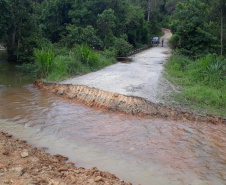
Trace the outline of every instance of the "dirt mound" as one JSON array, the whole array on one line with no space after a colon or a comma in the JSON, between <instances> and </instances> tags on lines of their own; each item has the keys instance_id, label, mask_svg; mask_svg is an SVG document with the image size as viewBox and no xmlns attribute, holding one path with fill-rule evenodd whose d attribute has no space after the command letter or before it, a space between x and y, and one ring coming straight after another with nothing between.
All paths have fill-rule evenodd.
<instances>
[{"instance_id":1,"label":"dirt mound","mask_svg":"<svg viewBox=\"0 0 226 185\"><path fill-rule=\"evenodd\" d=\"M9 184L12 185L33 185L37 184L42 185L70 185L74 184L87 185L129 185L132 183L126 183L118 178L114 175L107 172L100 171L95 167L91 169L76 168L73 162L64 162L69 158L59 155L55 155L53 156L47 153L43 150L34 149L22 139L14 139L9 133L0 132L0 184L3 185Z\"/></svg>"},{"instance_id":2,"label":"dirt mound","mask_svg":"<svg viewBox=\"0 0 226 185\"><path fill-rule=\"evenodd\" d=\"M38 88L52 92L56 94L75 101L82 103L91 107L95 107L107 109L112 111L116 111L139 116L148 116L165 118L175 120L189 121L198 122L207 122L217 124L223 123L226 124L226 119L217 116L211 115L200 115L174 108L158 103L153 103L142 98L132 96L128 96L110 92L103 91L95 88L91 88L86 86L80 85L69 85L61 84L49 83L38 81L36 81L35 84Z\"/></svg>"}]
</instances>

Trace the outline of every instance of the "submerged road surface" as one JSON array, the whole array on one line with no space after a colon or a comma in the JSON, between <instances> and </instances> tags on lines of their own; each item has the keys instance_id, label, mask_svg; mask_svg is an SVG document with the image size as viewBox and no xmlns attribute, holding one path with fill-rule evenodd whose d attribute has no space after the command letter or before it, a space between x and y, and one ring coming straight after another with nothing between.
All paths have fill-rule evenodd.
<instances>
[{"instance_id":1,"label":"submerged road surface","mask_svg":"<svg viewBox=\"0 0 226 185\"><path fill-rule=\"evenodd\" d=\"M165 99L171 91L172 91L173 87L167 80L162 77L163 65L168 59L170 50L167 44L168 39L172 36L171 32L167 29L163 29L165 35L161 38L160 42L164 37L164 47L162 47L162 43L157 47L152 48L135 55L131 56L133 62L129 63L118 63L105 68L99 71L91 73L81 76L69 79L61 82L61 84L84 85L97 88L101 90L127 95L136 96L144 98L152 102L157 103L164 103Z\"/></svg>"},{"instance_id":2,"label":"submerged road surface","mask_svg":"<svg viewBox=\"0 0 226 185\"><path fill-rule=\"evenodd\" d=\"M12 64L4 63L0 63L0 130L10 133L17 137L27 140L29 144L37 148L44 147L46 151L52 154L62 154L68 156L70 161L75 162L76 166L81 167L90 168L95 166L99 169L113 173L125 181L129 181L136 185L140 184L145 185L225 185L226 179L226 127L222 124L217 125L206 123L201 123L178 121L166 120L154 118L144 118L98 110L74 103L68 100L55 96L50 92L39 90L32 85L33 81L29 76L23 76L18 73Z\"/></svg>"}]
</instances>

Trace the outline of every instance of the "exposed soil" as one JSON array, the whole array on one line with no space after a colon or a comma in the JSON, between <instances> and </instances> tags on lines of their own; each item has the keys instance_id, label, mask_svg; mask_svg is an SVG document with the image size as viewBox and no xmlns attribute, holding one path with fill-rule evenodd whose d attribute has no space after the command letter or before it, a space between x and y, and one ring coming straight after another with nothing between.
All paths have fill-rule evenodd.
<instances>
[{"instance_id":1,"label":"exposed soil","mask_svg":"<svg viewBox=\"0 0 226 185\"><path fill-rule=\"evenodd\" d=\"M151 48L135 54L129 57L133 62L123 63L119 62L113 65L104 68L95 72L90 73L80 76L73 77L58 83L60 84L83 85L95 88L103 91L115 93L124 95L129 96L133 96L140 97L154 103L160 103L169 104L169 96L175 89L173 85L168 80L163 77L162 73L164 70L164 63L166 63L170 54L171 49L169 47L167 41L172 35L169 29L162 29L164 36L160 38L160 44ZM162 48L162 41L164 38L164 43Z\"/></svg>"},{"instance_id":2,"label":"exposed soil","mask_svg":"<svg viewBox=\"0 0 226 185\"><path fill-rule=\"evenodd\" d=\"M193 113L188 110L184 110L176 108L159 103L154 103L139 97L132 96L128 96L120 94L105 91L81 85L73 85L67 84L69 85L62 84L48 83L40 81L36 81L35 86L42 90L46 90L76 102L82 103L91 107L95 107L123 113L130 114L138 116L148 116L164 118L176 120L211 123L215 124L219 124L223 123L226 124L226 119L224 118L212 115L201 115Z\"/></svg>"},{"instance_id":3,"label":"exposed soil","mask_svg":"<svg viewBox=\"0 0 226 185\"><path fill-rule=\"evenodd\" d=\"M121 185L129 185L132 183L127 183L121 180L114 175L107 172L100 171L95 167L91 169L76 168L73 162L65 162L68 158L61 155L55 155L53 156L45 152L44 149L37 149L33 148L22 139L15 139L9 133L0 132L0 184L3 185L63 185L81 184L82 185L100 185L104 184Z\"/></svg>"}]
</instances>

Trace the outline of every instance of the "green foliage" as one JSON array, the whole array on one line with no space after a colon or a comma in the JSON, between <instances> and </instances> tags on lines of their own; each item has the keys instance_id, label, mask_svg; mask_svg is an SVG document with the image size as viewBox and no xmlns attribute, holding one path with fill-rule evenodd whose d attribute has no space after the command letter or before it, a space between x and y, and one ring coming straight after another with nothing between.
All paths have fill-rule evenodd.
<instances>
[{"instance_id":1,"label":"green foliage","mask_svg":"<svg viewBox=\"0 0 226 185\"><path fill-rule=\"evenodd\" d=\"M88 67L92 70L96 70L101 68L107 65L111 64L112 63L108 61L110 60L105 60L105 58L103 58L103 56L89 48L87 45L83 44L81 46L77 46L73 51L75 55L77 60L81 61L82 64Z\"/></svg>"},{"instance_id":2,"label":"green foliage","mask_svg":"<svg viewBox=\"0 0 226 185\"><path fill-rule=\"evenodd\" d=\"M5 43L7 47L8 57L9 61L19 61L21 55L27 55L23 53L25 52L31 48L35 45L26 45L26 38L31 38L31 35L35 33L39 33L39 31L36 22L36 15L34 12L34 2L27 0L1 0L0 3L0 10L1 14L0 21L0 39Z\"/></svg>"},{"instance_id":3,"label":"green foliage","mask_svg":"<svg viewBox=\"0 0 226 185\"><path fill-rule=\"evenodd\" d=\"M68 71L68 67L69 66L65 65L65 58L62 56L57 56L59 57L55 57L53 65L53 67L52 71L50 71L47 77L47 80L61 80L68 76L67 69Z\"/></svg>"},{"instance_id":4,"label":"green foliage","mask_svg":"<svg viewBox=\"0 0 226 185\"><path fill-rule=\"evenodd\" d=\"M176 34L173 34L169 41L168 41L170 45L171 49L174 49L178 48L179 40L180 40L180 36Z\"/></svg>"},{"instance_id":5,"label":"green foliage","mask_svg":"<svg viewBox=\"0 0 226 185\"><path fill-rule=\"evenodd\" d=\"M127 56L127 54L130 53L128 52L132 50L133 46L126 41L125 39L121 38L114 38L112 45L114 48L116 52L117 56Z\"/></svg>"},{"instance_id":6,"label":"green foliage","mask_svg":"<svg viewBox=\"0 0 226 185\"><path fill-rule=\"evenodd\" d=\"M219 57L215 55L207 55L206 57L196 60L196 62L192 63L191 64L187 66L187 71L189 71L190 79L191 81L196 82L200 82L205 85L209 85L213 87L220 88L222 87L223 83L225 83L226 81L226 60Z\"/></svg>"},{"instance_id":7,"label":"green foliage","mask_svg":"<svg viewBox=\"0 0 226 185\"><path fill-rule=\"evenodd\" d=\"M43 49L41 50L36 50L34 51L35 59L35 60L38 64L40 71L40 76L45 77L49 74L50 74L53 69L54 59L54 55L53 51L49 50L45 50Z\"/></svg>"},{"instance_id":8,"label":"green foliage","mask_svg":"<svg viewBox=\"0 0 226 185\"><path fill-rule=\"evenodd\" d=\"M217 33L213 32L212 28L216 28L218 26L210 21L209 22L207 18L209 14L208 7L206 4L200 1L192 0L188 0L184 3L180 3L178 4L174 13L172 21L170 26L172 30L175 35L172 40L174 46L179 49L182 54L190 56L194 58L196 57L205 56L206 54L214 52L216 49L217 37Z\"/></svg>"},{"instance_id":9,"label":"green foliage","mask_svg":"<svg viewBox=\"0 0 226 185\"><path fill-rule=\"evenodd\" d=\"M226 107L226 95L223 91L223 90L216 89L212 87L206 86L195 85L184 89L182 92L182 96L195 104L200 104L205 105L208 107L214 107L217 109L225 109Z\"/></svg>"},{"instance_id":10,"label":"green foliage","mask_svg":"<svg viewBox=\"0 0 226 185\"><path fill-rule=\"evenodd\" d=\"M116 18L114 14L114 11L111 9L107 9L109 10L104 10L102 14L98 14L97 24L98 28L99 29L102 36L109 34L113 33L112 32L112 29L115 28L116 25L115 24Z\"/></svg>"},{"instance_id":11,"label":"green foliage","mask_svg":"<svg viewBox=\"0 0 226 185\"><path fill-rule=\"evenodd\" d=\"M170 58L169 62L165 66L167 71L170 75L170 79L174 82L182 86L182 90L180 96L179 94L180 99L187 103L192 104L197 106L201 106L206 108L210 107L220 111L220 109L225 109L226 107L226 59L220 57L216 55L208 55L205 57L198 59L194 61L184 56L176 54Z\"/></svg>"},{"instance_id":12,"label":"green foliage","mask_svg":"<svg viewBox=\"0 0 226 185\"><path fill-rule=\"evenodd\" d=\"M93 50L88 47L87 45L83 44L84 45L79 45L71 51L67 51L63 48L61 52L59 48L57 49L52 46L52 49L46 50L48 49L36 50L34 51L35 57L35 63L28 63L23 65L24 72L28 71L32 73L37 77L45 78L47 80L52 80L57 81L62 80L71 76L82 74L97 70L102 68L113 63L116 59L111 56L108 58ZM57 51L58 55L55 55Z\"/></svg>"},{"instance_id":13,"label":"green foliage","mask_svg":"<svg viewBox=\"0 0 226 185\"><path fill-rule=\"evenodd\" d=\"M79 27L72 25L68 25L66 28L68 33L65 38L64 38L60 41L62 42L67 46L70 48L72 48L74 45L79 44L85 43L91 47L93 47L97 49L102 49L103 45L103 43L99 37L98 37L96 32L97 32L93 27L89 25L85 28Z\"/></svg>"},{"instance_id":14,"label":"green foliage","mask_svg":"<svg viewBox=\"0 0 226 185\"><path fill-rule=\"evenodd\" d=\"M40 22L40 27L41 27L44 34L47 38L51 40L51 42L56 43L54 42L59 42L62 36L66 31L66 24L67 24L71 23L71 19L68 14L68 13L71 8L71 1L69 0L45 0L38 6L38 10L40 14L39 20Z\"/></svg>"}]
</instances>

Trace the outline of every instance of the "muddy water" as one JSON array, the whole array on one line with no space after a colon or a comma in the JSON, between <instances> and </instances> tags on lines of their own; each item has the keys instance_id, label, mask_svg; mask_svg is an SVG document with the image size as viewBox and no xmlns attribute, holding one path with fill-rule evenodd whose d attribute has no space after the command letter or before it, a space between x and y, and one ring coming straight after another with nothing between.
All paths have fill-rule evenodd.
<instances>
[{"instance_id":1,"label":"muddy water","mask_svg":"<svg viewBox=\"0 0 226 185\"><path fill-rule=\"evenodd\" d=\"M225 184L226 180L226 125L201 124L169 121L158 119L146 119L120 114L116 114L93 109L56 97L49 93L45 92L41 92L32 85L33 79L16 73L13 66L10 66L5 63L0 63L0 130L6 131L13 134L17 137L23 138L36 147L47 147L47 152L54 153L60 153L69 156L70 160L75 162L77 166L82 166L88 168L95 166L101 170L105 170L115 174L122 179L137 184L147 185L154 184L164 184L190 184L194 185L207 184Z\"/></svg>"}]
</instances>

